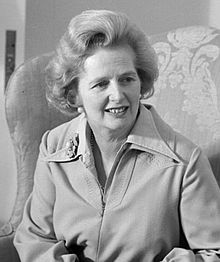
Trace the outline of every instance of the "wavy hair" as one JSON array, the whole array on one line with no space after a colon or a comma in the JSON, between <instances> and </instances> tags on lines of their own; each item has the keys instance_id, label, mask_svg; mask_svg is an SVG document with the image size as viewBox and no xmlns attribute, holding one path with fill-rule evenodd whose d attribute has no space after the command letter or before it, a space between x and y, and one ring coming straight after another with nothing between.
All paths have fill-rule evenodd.
<instances>
[{"instance_id":1,"label":"wavy hair","mask_svg":"<svg viewBox=\"0 0 220 262\"><path fill-rule=\"evenodd\" d=\"M128 44L133 50L135 54L135 67L140 78L141 82L141 94L146 98L151 96L154 91L153 85L158 76L158 68L156 55L146 36L136 25L131 22L125 14L106 10L89 10L83 12L72 19L69 24L66 32L60 40L55 53L53 57L46 68L46 90L47 100L64 113L75 113L77 108L76 93L77 95L78 82L80 73L83 68L86 58L93 54L98 47L106 47L117 46L123 44Z\"/></svg>"}]
</instances>

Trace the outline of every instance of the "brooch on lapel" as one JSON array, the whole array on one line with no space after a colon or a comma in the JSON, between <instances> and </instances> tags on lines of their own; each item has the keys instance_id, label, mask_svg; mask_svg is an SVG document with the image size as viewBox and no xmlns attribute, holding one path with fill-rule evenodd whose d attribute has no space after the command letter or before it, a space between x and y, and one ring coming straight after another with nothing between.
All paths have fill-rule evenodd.
<instances>
[{"instance_id":1,"label":"brooch on lapel","mask_svg":"<svg viewBox=\"0 0 220 262\"><path fill-rule=\"evenodd\" d=\"M66 155L70 158L72 158L76 156L79 143L79 134L77 133L75 133L72 138L69 139L66 143Z\"/></svg>"}]
</instances>

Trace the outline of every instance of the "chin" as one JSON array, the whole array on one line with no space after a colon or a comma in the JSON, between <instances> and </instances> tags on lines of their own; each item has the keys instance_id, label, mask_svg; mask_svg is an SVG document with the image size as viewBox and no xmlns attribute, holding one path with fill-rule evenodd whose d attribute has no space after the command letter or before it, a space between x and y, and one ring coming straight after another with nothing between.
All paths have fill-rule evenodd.
<instances>
[{"instance_id":1,"label":"chin","mask_svg":"<svg viewBox=\"0 0 220 262\"><path fill-rule=\"evenodd\" d=\"M129 129L132 127L133 122L129 124L128 123L127 121L122 121L119 123L112 123L108 125L109 129L117 131L118 129L118 131L122 130Z\"/></svg>"}]
</instances>

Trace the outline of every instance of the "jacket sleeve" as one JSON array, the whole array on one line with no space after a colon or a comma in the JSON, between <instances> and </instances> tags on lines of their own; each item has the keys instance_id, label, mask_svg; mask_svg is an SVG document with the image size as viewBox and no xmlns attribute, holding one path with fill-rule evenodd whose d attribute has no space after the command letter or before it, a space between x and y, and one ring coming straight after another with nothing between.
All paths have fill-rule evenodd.
<instances>
[{"instance_id":1,"label":"jacket sleeve","mask_svg":"<svg viewBox=\"0 0 220 262\"><path fill-rule=\"evenodd\" d=\"M180 217L181 223L186 240L188 243L189 249L175 248L164 258L163 262L173 261L195 262L201 261L208 262L220 262L220 189L212 172L208 160L201 151L201 150L197 148L193 152L182 182L182 189L180 203Z\"/></svg>"},{"instance_id":2,"label":"jacket sleeve","mask_svg":"<svg viewBox=\"0 0 220 262\"><path fill-rule=\"evenodd\" d=\"M75 254L70 254L65 246L65 240L57 240L53 225L53 207L55 199L55 188L52 177L51 178L50 168L47 162L43 160L46 152L46 138L47 134L44 134L40 148L40 152L36 167L34 179L34 185L32 193L26 203L22 221L15 234L14 243L22 262L72 262L79 261Z\"/></svg>"}]
</instances>

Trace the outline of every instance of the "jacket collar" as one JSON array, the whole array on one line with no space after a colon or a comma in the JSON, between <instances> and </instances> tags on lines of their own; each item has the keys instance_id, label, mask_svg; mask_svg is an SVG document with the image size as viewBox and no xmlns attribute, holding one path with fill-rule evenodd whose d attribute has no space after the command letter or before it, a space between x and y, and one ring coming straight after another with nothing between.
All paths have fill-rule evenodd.
<instances>
[{"instance_id":1,"label":"jacket collar","mask_svg":"<svg viewBox=\"0 0 220 262\"><path fill-rule=\"evenodd\" d=\"M165 156L173 159L178 162L181 162L180 158L176 155L169 145L173 143L173 142L167 132L164 132L163 137L159 132L156 126L155 121L160 125L166 125L156 112L156 111L152 106L140 104L140 108L138 117L134 126L128 136L126 143L131 144L131 148L133 148L155 154L161 154ZM91 130L84 114L82 114L79 118L77 130L75 128L76 122L72 121L68 131L68 136L65 140L65 142L62 149L46 157L46 161L62 162L66 162L71 161L81 156L83 161L87 166L93 164L93 158L89 140L90 140ZM76 137L77 135L78 144L76 147L72 147L73 154L68 154L68 148L67 144Z\"/></svg>"},{"instance_id":2,"label":"jacket collar","mask_svg":"<svg viewBox=\"0 0 220 262\"><path fill-rule=\"evenodd\" d=\"M90 165L93 159L92 155L91 151L92 152L89 140L91 136L91 130L89 126L85 116L84 113L77 117L72 120L71 120L70 124L67 128L67 130L64 135L65 136L62 148L58 150L53 153L47 155L44 159L45 161L52 162L68 162L76 159L80 157L81 157L83 161L86 165Z\"/></svg>"},{"instance_id":3,"label":"jacket collar","mask_svg":"<svg viewBox=\"0 0 220 262\"><path fill-rule=\"evenodd\" d=\"M161 154L165 156L173 159L178 162L181 162L180 158L174 152L169 145L173 144L174 135L173 137L168 134L168 130L161 134L156 126L155 122L160 126L168 126L160 117L157 113L153 106L149 105L145 105L141 104L140 107L139 115L135 124L128 137L127 142L132 144L132 148L136 148L147 152Z\"/></svg>"}]
</instances>

